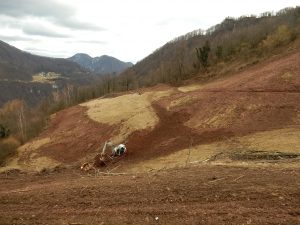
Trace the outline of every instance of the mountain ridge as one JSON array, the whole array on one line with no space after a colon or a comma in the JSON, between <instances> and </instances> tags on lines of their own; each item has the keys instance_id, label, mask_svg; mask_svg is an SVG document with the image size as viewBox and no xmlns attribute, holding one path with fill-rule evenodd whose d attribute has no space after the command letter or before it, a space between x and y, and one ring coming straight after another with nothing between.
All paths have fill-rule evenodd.
<instances>
[{"instance_id":1,"label":"mountain ridge","mask_svg":"<svg viewBox=\"0 0 300 225\"><path fill-rule=\"evenodd\" d=\"M1 91L0 106L13 99L22 99L31 105L34 105L44 98L50 95L54 91L62 89L67 84L74 84L78 85L91 83L96 78L93 74L87 70L81 67L77 63L61 58L53 58L35 55L19 49L0 40L0 87Z\"/></svg>"},{"instance_id":2,"label":"mountain ridge","mask_svg":"<svg viewBox=\"0 0 300 225\"><path fill-rule=\"evenodd\" d=\"M124 62L114 57L106 55L99 56L95 57L91 57L91 56L85 53L78 53L66 59L75 62L84 68L99 74L118 74L122 72L133 65L131 62Z\"/></svg>"}]
</instances>

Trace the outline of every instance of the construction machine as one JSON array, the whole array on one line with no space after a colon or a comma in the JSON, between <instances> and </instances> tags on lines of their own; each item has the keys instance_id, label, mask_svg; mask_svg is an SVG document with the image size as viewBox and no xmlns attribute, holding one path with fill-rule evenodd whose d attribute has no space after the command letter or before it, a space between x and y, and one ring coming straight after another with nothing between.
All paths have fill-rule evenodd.
<instances>
[{"instance_id":1,"label":"construction machine","mask_svg":"<svg viewBox=\"0 0 300 225\"><path fill-rule=\"evenodd\" d=\"M100 154L97 154L94 158L94 162L92 163L85 163L81 166L81 170L87 171L93 169L106 166L111 163L116 162L116 159L118 159L122 156L126 154L127 150L125 144L119 144L118 146L114 146L112 142L109 140L105 142L105 143ZM110 153L108 153L108 149L110 149Z\"/></svg>"}]
</instances>

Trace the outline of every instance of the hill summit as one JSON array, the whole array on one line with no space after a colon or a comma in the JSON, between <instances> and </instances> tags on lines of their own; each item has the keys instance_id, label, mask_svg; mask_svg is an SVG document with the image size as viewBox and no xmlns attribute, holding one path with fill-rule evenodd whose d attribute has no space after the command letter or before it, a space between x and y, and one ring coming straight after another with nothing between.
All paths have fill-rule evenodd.
<instances>
[{"instance_id":1,"label":"hill summit","mask_svg":"<svg viewBox=\"0 0 300 225\"><path fill-rule=\"evenodd\" d=\"M92 57L87 54L83 53L78 53L73 56L69 58L68 59L79 64L81 66L94 72L101 74L111 74L115 73L118 74L120 73L129 67L133 65L131 62L124 62L116 58L110 56L104 55L103 55L99 57Z\"/></svg>"}]
</instances>

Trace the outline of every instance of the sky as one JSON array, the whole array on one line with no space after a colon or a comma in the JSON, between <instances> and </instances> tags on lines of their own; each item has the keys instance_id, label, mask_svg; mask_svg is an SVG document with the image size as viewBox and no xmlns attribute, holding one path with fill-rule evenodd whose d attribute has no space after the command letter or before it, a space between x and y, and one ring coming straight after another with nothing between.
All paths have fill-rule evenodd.
<instances>
[{"instance_id":1,"label":"sky","mask_svg":"<svg viewBox=\"0 0 300 225\"><path fill-rule=\"evenodd\" d=\"M277 11L286 7L294 7L300 4L299 0L196 0L0 0L0 39L22 50L44 56L66 58L78 53L86 53L93 57L104 55L110 55L123 61L136 63L172 39L197 29L205 30L212 26L222 22L227 17L239 17L243 15L256 15L268 11Z\"/></svg>"}]
</instances>

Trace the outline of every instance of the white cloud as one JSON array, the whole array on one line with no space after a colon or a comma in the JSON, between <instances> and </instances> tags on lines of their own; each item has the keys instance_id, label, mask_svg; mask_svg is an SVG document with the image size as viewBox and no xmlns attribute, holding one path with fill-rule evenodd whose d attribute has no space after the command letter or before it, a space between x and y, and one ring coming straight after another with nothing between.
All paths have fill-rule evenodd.
<instances>
[{"instance_id":1,"label":"white cloud","mask_svg":"<svg viewBox=\"0 0 300 225\"><path fill-rule=\"evenodd\" d=\"M32 26L25 26L22 30L25 34L30 35L38 36L42 36L50 38L67 38L72 36L47 28L46 26L34 25Z\"/></svg>"}]
</instances>

